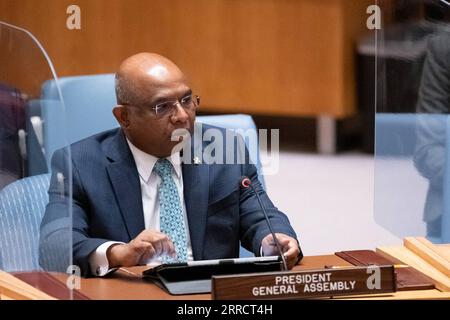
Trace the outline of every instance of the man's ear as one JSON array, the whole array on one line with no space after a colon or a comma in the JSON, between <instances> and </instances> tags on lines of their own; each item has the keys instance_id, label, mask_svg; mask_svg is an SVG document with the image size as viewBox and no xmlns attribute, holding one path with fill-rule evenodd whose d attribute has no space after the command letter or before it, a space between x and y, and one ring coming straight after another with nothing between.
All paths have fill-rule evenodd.
<instances>
[{"instance_id":1,"label":"man's ear","mask_svg":"<svg viewBox=\"0 0 450 320\"><path fill-rule=\"evenodd\" d=\"M122 128L128 128L129 126L129 116L127 108L126 108L122 105L118 105L114 107L112 111L116 119Z\"/></svg>"}]
</instances>

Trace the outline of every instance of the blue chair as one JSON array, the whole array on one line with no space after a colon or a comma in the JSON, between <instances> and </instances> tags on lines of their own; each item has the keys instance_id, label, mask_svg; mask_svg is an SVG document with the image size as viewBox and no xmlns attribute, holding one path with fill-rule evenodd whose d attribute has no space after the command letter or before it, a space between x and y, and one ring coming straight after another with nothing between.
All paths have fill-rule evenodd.
<instances>
[{"instance_id":1,"label":"blue chair","mask_svg":"<svg viewBox=\"0 0 450 320\"><path fill-rule=\"evenodd\" d=\"M64 101L64 106L60 101L58 89L56 82L52 80L44 83L42 90L42 98L39 102L42 107L41 109L43 138L43 147L48 168L50 168L51 157L56 150L94 134L117 127L118 125L112 114L111 109L116 103L114 88L114 75L110 74L101 75L68 77L59 78L59 85Z\"/></svg>"},{"instance_id":2,"label":"blue chair","mask_svg":"<svg viewBox=\"0 0 450 320\"><path fill-rule=\"evenodd\" d=\"M10 272L17 271L25 271L40 270L38 252L40 223L45 211L45 207L48 201L48 196L47 192L50 179L50 174L43 174L22 179L10 184L0 191L0 269Z\"/></svg>"}]
</instances>

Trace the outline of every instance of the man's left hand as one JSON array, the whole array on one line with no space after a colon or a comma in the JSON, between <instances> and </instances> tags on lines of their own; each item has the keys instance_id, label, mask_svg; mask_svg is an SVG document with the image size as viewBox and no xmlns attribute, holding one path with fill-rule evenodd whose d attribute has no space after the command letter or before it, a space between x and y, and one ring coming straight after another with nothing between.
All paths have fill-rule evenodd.
<instances>
[{"instance_id":1,"label":"man's left hand","mask_svg":"<svg viewBox=\"0 0 450 320\"><path fill-rule=\"evenodd\" d=\"M280 245L281 249L285 256L288 268L291 269L295 266L298 261L298 256L300 252L299 246L297 240L285 234L279 233L275 233L276 236ZM276 245L271 234L269 234L263 239L261 244L262 248L262 252L264 256L280 255Z\"/></svg>"}]
</instances>

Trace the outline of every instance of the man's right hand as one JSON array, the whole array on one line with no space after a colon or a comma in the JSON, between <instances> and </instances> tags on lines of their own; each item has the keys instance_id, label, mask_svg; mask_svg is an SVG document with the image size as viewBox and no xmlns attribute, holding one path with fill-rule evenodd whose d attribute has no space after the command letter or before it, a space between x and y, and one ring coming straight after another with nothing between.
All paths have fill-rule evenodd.
<instances>
[{"instance_id":1,"label":"man's right hand","mask_svg":"<svg viewBox=\"0 0 450 320\"><path fill-rule=\"evenodd\" d=\"M109 268L122 267L128 267L143 264L150 259L164 255L168 255L175 258L176 253L175 248L170 238L165 234L157 231L149 230L143 230L136 238L125 244L115 244L108 248L107 255L109 264Z\"/></svg>"}]
</instances>

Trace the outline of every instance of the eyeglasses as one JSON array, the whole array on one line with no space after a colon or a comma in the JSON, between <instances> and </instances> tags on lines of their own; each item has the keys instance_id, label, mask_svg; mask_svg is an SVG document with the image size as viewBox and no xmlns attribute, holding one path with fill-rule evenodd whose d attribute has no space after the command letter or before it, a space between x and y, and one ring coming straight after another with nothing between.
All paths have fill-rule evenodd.
<instances>
[{"instance_id":1,"label":"eyeglasses","mask_svg":"<svg viewBox=\"0 0 450 320\"><path fill-rule=\"evenodd\" d=\"M184 109L190 111L195 110L199 107L200 103L200 97L197 95L189 94L178 100L167 101L159 103L152 107L146 107L146 109L152 109L156 116L160 118L171 115L173 115L176 111L178 103ZM123 104L126 105L132 105L130 104Z\"/></svg>"},{"instance_id":2,"label":"eyeglasses","mask_svg":"<svg viewBox=\"0 0 450 320\"><path fill-rule=\"evenodd\" d=\"M190 94L178 100L161 102L157 104L152 108L157 116L164 116L174 114L176 110L178 102L185 110L193 110L198 108L200 103L200 97L196 95Z\"/></svg>"}]
</instances>

